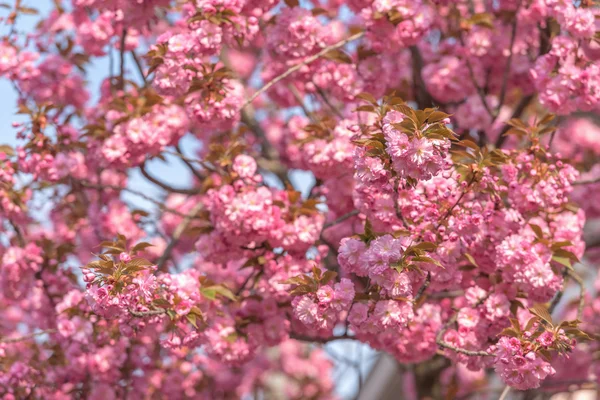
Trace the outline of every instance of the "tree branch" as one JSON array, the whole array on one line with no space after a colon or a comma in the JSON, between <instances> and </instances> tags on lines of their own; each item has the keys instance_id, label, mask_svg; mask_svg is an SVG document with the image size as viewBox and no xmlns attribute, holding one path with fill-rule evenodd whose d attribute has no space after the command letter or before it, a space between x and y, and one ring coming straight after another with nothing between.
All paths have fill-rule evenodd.
<instances>
[{"instance_id":1,"label":"tree branch","mask_svg":"<svg viewBox=\"0 0 600 400\"><path fill-rule=\"evenodd\" d=\"M303 61L293 66L281 74L270 81L260 89L253 94L241 107L243 109L253 102L256 98L276 84L289 76L303 67L315 61L329 52L344 46L347 44L364 36L364 32L360 32L323 49L314 55L307 58Z\"/></svg>"},{"instance_id":2,"label":"tree branch","mask_svg":"<svg viewBox=\"0 0 600 400\"><path fill-rule=\"evenodd\" d=\"M356 338L345 334L338 336L327 337L323 338L297 334L292 332L290 334L290 338L295 340L307 342L320 343L328 343L333 341L342 340L356 340Z\"/></svg>"},{"instance_id":3,"label":"tree branch","mask_svg":"<svg viewBox=\"0 0 600 400\"><path fill-rule=\"evenodd\" d=\"M521 117L522 114L534 97L533 95L528 95L523 98L519 103L513 112L511 119ZM508 137L504 134L511 128L507 123L501 131L495 144L495 148L500 148Z\"/></svg>"},{"instance_id":4,"label":"tree branch","mask_svg":"<svg viewBox=\"0 0 600 400\"><path fill-rule=\"evenodd\" d=\"M518 21L517 14L521 7L522 0L520 0L517 7L513 21L511 32L510 47L509 54L504 72L503 78L503 82L499 99L498 105L495 111L494 119L497 118L504 103L505 98L507 90L508 84L514 52L513 49L515 41L517 29Z\"/></svg>"},{"instance_id":5,"label":"tree branch","mask_svg":"<svg viewBox=\"0 0 600 400\"><path fill-rule=\"evenodd\" d=\"M204 176L197 170L194 167L187 159L183 153L178 143L175 147L176 151L180 156L180 158L186 165L193 175L201 181L205 179L206 177Z\"/></svg>"},{"instance_id":6,"label":"tree branch","mask_svg":"<svg viewBox=\"0 0 600 400\"><path fill-rule=\"evenodd\" d=\"M176 228L172 236L170 241L161 257L157 263L157 269L160 271L165 271L166 262L168 261L171 256L173 250L180 238L196 215L204 206L203 202L198 202L191 211L187 214Z\"/></svg>"},{"instance_id":7,"label":"tree branch","mask_svg":"<svg viewBox=\"0 0 600 400\"><path fill-rule=\"evenodd\" d=\"M146 169L145 164L140 165L140 171L145 178L151 182L169 192L192 195L199 193L197 189L190 189L176 188L158 180L158 179L149 174L149 173Z\"/></svg>"},{"instance_id":8,"label":"tree branch","mask_svg":"<svg viewBox=\"0 0 600 400\"><path fill-rule=\"evenodd\" d=\"M152 316L161 315L166 313L166 309L158 308L154 310L144 311L139 312L141 311L128 310L130 314L136 317L140 318L148 316Z\"/></svg>"},{"instance_id":9,"label":"tree branch","mask_svg":"<svg viewBox=\"0 0 600 400\"><path fill-rule=\"evenodd\" d=\"M568 269L568 275L576 282L580 289L579 300L578 304L577 319L581 321L582 319L583 309L585 305L585 287L584 283L582 279L574 270Z\"/></svg>"},{"instance_id":10,"label":"tree branch","mask_svg":"<svg viewBox=\"0 0 600 400\"><path fill-rule=\"evenodd\" d=\"M23 341L35 338L35 337L43 335L48 334L56 333L58 331L55 329L47 329L49 330L45 330L36 332L21 336L12 338L0 338L0 343L14 343Z\"/></svg>"},{"instance_id":11,"label":"tree branch","mask_svg":"<svg viewBox=\"0 0 600 400\"><path fill-rule=\"evenodd\" d=\"M354 210L342 216L341 216L335 220L329 223L323 225L323 230L325 230L340 223L344 221L360 214L360 211L356 210Z\"/></svg>"},{"instance_id":12,"label":"tree branch","mask_svg":"<svg viewBox=\"0 0 600 400\"><path fill-rule=\"evenodd\" d=\"M436 342L440 347L455 351L455 352L463 354L470 356L493 356L493 354L483 351L472 351L456 347L447 342L443 341L443 336L450 326L456 322L457 318L457 314L455 314L438 333L436 337Z\"/></svg>"},{"instance_id":13,"label":"tree branch","mask_svg":"<svg viewBox=\"0 0 600 400\"><path fill-rule=\"evenodd\" d=\"M423 109L434 105L432 96L431 95L426 88L422 75L422 71L424 66L424 60L417 46L411 46L409 49L411 53L412 63L412 67L413 89L416 103L417 101L418 108Z\"/></svg>"}]
</instances>

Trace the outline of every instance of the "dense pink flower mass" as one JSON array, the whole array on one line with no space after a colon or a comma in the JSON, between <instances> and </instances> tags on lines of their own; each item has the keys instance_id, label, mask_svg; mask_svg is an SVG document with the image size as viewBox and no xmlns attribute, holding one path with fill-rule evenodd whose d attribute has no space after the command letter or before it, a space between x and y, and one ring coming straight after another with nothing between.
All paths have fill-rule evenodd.
<instances>
[{"instance_id":1,"label":"dense pink flower mass","mask_svg":"<svg viewBox=\"0 0 600 400\"><path fill-rule=\"evenodd\" d=\"M542 395L600 385L600 281L597 277L600 205L600 7L595 1L539 0L285 0L48 0L48 12L28 31L22 23L38 11L19 0L1 6L0 77L18 96L14 121L4 121L0 152L0 391L2 399L339 399L334 372L344 363L364 372L364 361L359 355L336 357L328 343L339 340L359 342L410 367L399 368L407 398L494 398L500 381L508 391Z\"/></svg>"}]
</instances>

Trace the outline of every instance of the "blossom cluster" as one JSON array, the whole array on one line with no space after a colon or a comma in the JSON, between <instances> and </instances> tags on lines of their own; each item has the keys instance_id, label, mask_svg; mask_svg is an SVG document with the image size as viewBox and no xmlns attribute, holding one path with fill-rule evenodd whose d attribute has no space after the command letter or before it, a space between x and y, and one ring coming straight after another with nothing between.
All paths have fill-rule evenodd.
<instances>
[{"instance_id":1,"label":"blossom cluster","mask_svg":"<svg viewBox=\"0 0 600 400\"><path fill-rule=\"evenodd\" d=\"M565 383L582 386L599 381L599 288L590 291L585 282L597 273L600 172L600 129L593 113L600 109L599 6L591 1L534 0L466 1L350 0L307 3L267 0L57 0L35 28L23 33L22 19L37 12L18 0L0 20L9 29L0 39L0 78L9 82L18 97L10 142L0 144L0 396L9 399L125 398L224 399L250 398L335 399L337 395L327 343L343 339L358 342L414 367L402 372L407 396L473 397L499 380L515 390L561 390Z\"/></svg>"}]
</instances>

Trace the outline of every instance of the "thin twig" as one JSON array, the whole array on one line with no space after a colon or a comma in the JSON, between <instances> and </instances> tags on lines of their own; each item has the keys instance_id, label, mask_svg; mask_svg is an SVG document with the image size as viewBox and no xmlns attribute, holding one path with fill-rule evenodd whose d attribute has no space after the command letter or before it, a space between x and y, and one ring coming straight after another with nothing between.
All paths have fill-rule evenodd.
<instances>
[{"instance_id":1,"label":"thin twig","mask_svg":"<svg viewBox=\"0 0 600 400\"><path fill-rule=\"evenodd\" d=\"M499 398L499 400L506 400L511 388L511 387L507 385L502 392Z\"/></svg>"},{"instance_id":2,"label":"thin twig","mask_svg":"<svg viewBox=\"0 0 600 400\"><path fill-rule=\"evenodd\" d=\"M313 115L310 110L306 107L302 98L301 95L297 89L293 84L289 84L288 87L293 96L303 111L303 112L310 120L314 122L315 120L314 116Z\"/></svg>"},{"instance_id":3,"label":"thin twig","mask_svg":"<svg viewBox=\"0 0 600 400\"><path fill-rule=\"evenodd\" d=\"M197 170L194 167L187 159L184 155L178 143L175 147L175 148L177 152L180 156L180 158L186 165L193 175L201 181L205 179L206 177L204 176Z\"/></svg>"},{"instance_id":4,"label":"thin twig","mask_svg":"<svg viewBox=\"0 0 600 400\"><path fill-rule=\"evenodd\" d=\"M146 311L136 311L129 309L129 313L134 316L140 318L148 316L153 316L165 314L167 310L161 308L157 308L157 309Z\"/></svg>"},{"instance_id":5,"label":"thin twig","mask_svg":"<svg viewBox=\"0 0 600 400\"><path fill-rule=\"evenodd\" d=\"M131 54L134 61L145 86L147 83L147 78L144 71L143 66L137 55L135 51L131 51Z\"/></svg>"},{"instance_id":6,"label":"thin twig","mask_svg":"<svg viewBox=\"0 0 600 400\"><path fill-rule=\"evenodd\" d=\"M428 271L425 279L422 285L419 289L414 299L414 303L416 304L421 298L424 294L426 290L429 286L431 281L431 272Z\"/></svg>"},{"instance_id":7,"label":"thin twig","mask_svg":"<svg viewBox=\"0 0 600 400\"><path fill-rule=\"evenodd\" d=\"M163 272L167 261L171 256L172 251L178 242L180 238L196 215L204 206L203 202L198 202L194 207L183 219L179 224L174 231L170 241L161 257L157 263L157 269Z\"/></svg>"},{"instance_id":8,"label":"thin twig","mask_svg":"<svg viewBox=\"0 0 600 400\"><path fill-rule=\"evenodd\" d=\"M445 325L438 333L436 337L436 342L440 347L455 351L455 352L471 356L493 356L493 354L483 351L472 351L461 348L454 346L447 342L443 340L443 336L450 326L456 322L457 318L457 314L456 313Z\"/></svg>"},{"instance_id":9,"label":"thin twig","mask_svg":"<svg viewBox=\"0 0 600 400\"><path fill-rule=\"evenodd\" d=\"M564 288L566 287L568 274L568 270L569 269L565 268L562 273L563 279L563 285L561 289L555 295L551 301L551 302L548 308L548 312L551 314L559 303L563 296L564 292Z\"/></svg>"},{"instance_id":10,"label":"thin twig","mask_svg":"<svg viewBox=\"0 0 600 400\"><path fill-rule=\"evenodd\" d=\"M582 319L583 309L585 305L585 286L583 281L581 277L574 271L570 269L568 269L568 275L576 282L580 289L578 308L577 315L577 319L581 321Z\"/></svg>"},{"instance_id":11,"label":"thin twig","mask_svg":"<svg viewBox=\"0 0 600 400\"><path fill-rule=\"evenodd\" d=\"M473 67L468 57L465 57L465 61L468 69L471 80L476 90L485 109L493 120L495 116L493 112L490 108L487 102L486 98L486 94L482 87L480 87L477 81L474 71ZM465 42L461 35L459 38L462 46L465 47Z\"/></svg>"},{"instance_id":12,"label":"thin twig","mask_svg":"<svg viewBox=\"0 0 600 400\"><path fill-rule=\"evenodd\" d=\"M289 76L303 67L317 60L331 51L344 46L347 44L364 36L364 32L359 32L349 37L323 49L314 55L307 58L303 61L293 66L269 82L256 92L242 105L242 109L246 107L253 102L256 98L276 84Z\"/></svg>"},{"instance_id":13,"label":"thin twig","mask_svg":"<svg viewBox=\"0 0 600 400\"><path fill-rule=\"evenodd\" d=\"M319 95L327 106L331 109L333 113L341 119L345 118L344 117L342 113L332 104L327 95L321 87L316 84L316 83L312 82L316 89Z\"/></svg>"},{"instance_id":14,"label":"thin twig","mask_svg":"<svg viewBox=\"0 0 600 400\"><path fill-rule=\"evenodd\" d=\"M342 340L355 340L355 337L349 336L348 334L344 334L339 336L323 337L325 338L319 337L313 337L306 335L302 335L294 333L290 333L290 338L295 340L307 342L322 343L328 343L333 341Z\"/></svg>"},{"instance_id":15,"label":"thin twig","mask_svg":"<svg viewBox=\"0 0 600 400\"><path fill-rule=\"evenodd\" d=\"M149 174L144 163L140 167L140 171L145 178L151 182L167 191L176 193L192 195L199 193L197 189L192 189L176 188L169 185L161 181Z\"/></svg>"},{"instance_id":16,"label":"thin twig","mask_svg":"<svg viewBox=\"0 0 600 400\"><path fill-rule=\"evenodd\" d=\"M323 230L325 230L342 222L355 216L360 214L360 210L355 210L343 215L331 222L323 225Z\"/></svg>"},{"instance_id":17,"label":"thin twig","mask_svg":"<svg viewBox=\"0 0 600 400\"><path fill-rule=\"evenodd\" d=\"M596 178L587 180L577 181L572 183L572 185L583 185L599 183L600 181L600 177L598 177Z\"/></svg>"},{"instance_id":18,"label":"thin twig","mask_svg":"<svg viewBox=\"0 0 600 400\"><path fill-rule=\"evenodd\" d=\"M515 109L510 119L519 118L527 107L534 97L533 95L528 95L523 98L519 103ZM506 123L504 127L501 131L495 144L495 148L500 148L508 137L504 134L512 127Z\"/></svg>"},{"instance_id":19,"label":"thin twig","mask_svg":"<svg viewBox=\"0 0 600 400\"><path fill-rule=\"evenodd\" d=\"M94 184L83 181L78 181L82 186L87 188L104 190L109 189L117 191L125 191L142 198L158 206L162 210L169 213L183 217L185 217L187 214L181 212L167 207L162 202L157 200L153 197L145 194L139 191L126 187L121 187L116 185L104 184Z\"/></svg>"},{"instance_id":20,"label":"thin twig","mask_svg":"<svg viewBox=\"0 0 600 400\"><path fill-rule=\"evenodd\" d=\"M122 34L120 44L120 66L119 85L119 89L123 91L125 84L124 74L125 76L125 45L127 33L127 29L123 27Z\"/></svg>"},{"instance_id":21,"label":"thin twig","mask_svg":"<svg viewBox=\"0 0 600 400\"><path fill-rule=\"evenodd\" d=\"M56 333L58 331L55 329L47 329L49 330L40 331L21 336L12 338L0 338L0 343L14 343L23 341L35 338L35 337L43 335L48 334Z\"/></svg>"}]
</instances>

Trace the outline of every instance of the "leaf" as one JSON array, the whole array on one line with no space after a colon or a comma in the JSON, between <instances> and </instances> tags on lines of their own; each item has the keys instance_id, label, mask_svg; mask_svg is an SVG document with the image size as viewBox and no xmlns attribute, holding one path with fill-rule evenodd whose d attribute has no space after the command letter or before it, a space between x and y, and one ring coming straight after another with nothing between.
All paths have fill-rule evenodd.
<instances>
[{"instance_id":1,"label":"leaf","mask_svg":"<svg viewBox=\"0 0 600 400\"><path fill-rule=\"evenodd\" d=\"M518 331L517 333L514 328L506 328L497 335L502 336L506 336L515 337L519 337Z\"/></svg>"},{"instance_id":2,"label":"leaf","mask_svg":"<svg viewBox=\"0 0 600 400\"><path fill-rule=\"evenodd\" d=\"M537 238L539 239L543 239L543 233L542 229L539 225L533 224L529 224L529 225L534 232Z\"/></svg>"},{"instance_id":3,"label":"leaf","mask_svg":"<svg viewBox=\"0 0 600 400\"><path fill-rule=\"evenodd\" d=\"M467 139L457 142L458 146L459 145L470 148L474 150L480 150L479 146L477 144L470 140L465 140Z\"/></svg>"},{"instance_id":4,"label":"leaf","mask_svg":"<svg viewBox=\"0 0 600 400\"><path fill-rule=\"evenodd\" d=\"M192 324L197 330L198 328L198 326L196 320L197 320L197 316L196 315L192 313L188 313L186 316L186 318L190 324Z\"/></svg>"},{"instance_id":5,"label":"leaf","mask_svg":"<svg viewBox=\"0 0 600 400\"><path fill-rule=\"evenodd\" d=\"M493 22L493 18L491 14L489 13L479 13L472 15L467 21L468 24L480 26L487 28L491 28L490 29L494 27Z\"/></svg>"},{"instance_id":6,"label":"leaf","mask_svg":"<svg viewBox=\"0 0 600 400\"><path fill-rule=\"evenodd\" d=\"M546 306L538 303L529 309L530 312L548 323L553 326L554 324L551 316Z\"/></svg>"},{"instance_id":7,"label":"leaf","mask_svg":"<svg viewBox=\"0 0 600 400\"><path fill-rule=\"evenodd\" d=\"M434 251L438 248L437 247L434 243L425 241L411 247L418 249L429 251Z\"/></svg>"},{"instance_id":8,"label":"leaf","mask_svg":"<svg viewBox=\"0 0 600 400\"><path fill-rule=\"evenodd\" d=\"M553 251L553 255L557 256L562 257L568 258L574 262L576 262L578 261L578 257L573 253L569 251L562 248L560 248Z\"/></svg>"},{"instance_id":9,"label":"leaf","mask_svg":"<svg viewBox=\"0 0 600 400\"><path fill-rule=\"evenodd\" d=\"M552 244L551 249L553 250L557 250L563 247L573 246L572 245L574 244L570 241L560 241Z\"/></svg>"},{"instance_id":10,"label":"leaf","mask_svg":"<svg viewBox=\"0 0 600 400\"><path fill-rule=\"evenodd\" d=\"M136 257L134 258L126 264L128 267L133 266L135 267L140 266L151 266L155 264L144 258L138 257Z\"/></svg>"},{"instance_id":11,"label":"leaf","mask_svg":"<svg viewBox=\"0 0 600 400\"><path fill-rule=\"evenodd\" d=\"M531 318L530 318L527 324L526 323L525 331L527 331L531 330L534 324L539 321L539 317L535 316Z\"/></svg>"},{"instance_id":12,"label":"leaf","mask_svg":"<svg viewBox=\"0 0 600 400\"><path fill-rule=\"evenodd\" d=\"M335 61L338 61L345 64L351 64L352 60L350 56L341 50L340 49L336 49L328 52L324 55L324 58Z\"/></svg>"},{"instance_id":13,"label":"leaf","mask_svg":"<svg viewBox=\"0 0 600 400\"><path fill-rule=\"evenodd\" d=\"M295 288L291 291L290 290L290 295L294 296L307 294L312 292L311 288L305 285L302 285Z\"/></svg>"},{"instance_id":14,"label":"leaf","mask_svg":"<svg viewBox=\"0 0 600 400\"><path fill-rule=\"evenodd\" d=\"M291 8L298 7L299 5L299 0L284 0L285 4L289 7Z\"/></svg>"},{"instance_id":15,"label":"leaf","mask_svg":"<svg viewBox=\"0 0 600 400\"><path fill-rule=\"evenodd\" d=\"M552 256L552 260L572 270L573 270L573 266L570 259L565 257L556 256Z\"/></svg>"},{"instance_id":16,"label":"leaf","mask_svg":"<svg viewBox=\"0 0 600 400\"><path fill-rule=\"evenodd\" d=\"M204 296L214 301L218 295L225 297L233 301L237 301L237 298L234 293L223 285L212 285L214 286L204 287L199 290Z\"/></svg>"},{"instance_id":17,"label":"leaf","mask_svg":"<svg viewBox=\"0 0 600 400\"><path fill-rule=\"evenodd\" d=\"M550 113L545 116L540 121L538 125L545 125L549 123L555 119L556 115L551 113Z\"/></svg>"},{"instance_id":18,"label":"leaf","mask_svg":"<svg viewBox=\"0 0 600 400\"><path fill-rule=\"evenodd\" d=\"M357 112L372 112L372 113L376 112L375 107L371 105L363 105L358 107L354 110Z\"/></svg>"},{"instance_id":19,"label":"leaf","mask_svg":"<svg viewBox=\"0 0 600 400\"><path fill-rule=\"evenodd\" d=\"M167 300L160 298L159 299L155 299L152 303L158 307L167 309L171 307L171 305Z\"/></svg>"},{"instance_id":20,"label":"leaf","mask_svg":"<svg viewBox=\"0 0 600 400\"><path fill-rule=\"evenodd\" d=\"M5 145L0 145L0 153L3 153L10 157L14 156L16 154L14 150L11 146L7 145L3 144Z\"/></svg>"},{"instance_id":21,"label":"leaf","mask_svg":"<svg viewBox=\"0 0 600 400\"><path fill-rule=\"evenodd\" d=\"M322 276L320 282L321 284L325 285L332 281L336 278L337 274L337 272L333 271L326 271Z\"/></svg>"},{"instance_id":22,"label":"leaf","mask_svg":"<svg viewBox=\"0 0 600 400\"><path fill-rule=\"evenodd\" d=\"M477 267L478 267L478 265L473 257L473 256L468 253L465 253L465 256L470 263Z\"/></svg>"},{"instance_id":23,"label":"leaf","mask_svg":"<svg viewBox=\"0 0 600 400\"><path fill-rule=\"evenodd\" d=\"M431 113L427 119L428 123L434 123L442 121L445 119L450 117L450 115L440 111L435 111Z\"/></svg>"},{"instance_id":24,"label":"leaf","mask_svg":"<svg viewBox=\"0 0 600 400\"><path fill-rule=\"evenodd\" d=\"M137 244L131 249L131 252L138 252L143 250L149 247L153 247L155 245L146 242L142 242Z\"/></svg>"},{"instance_id":25,"label":"leaf","mask_svg":"<svg viewBox=\"0 0 600 400\"><path fill-rule=\"evenodd\" d=\"M174 311L169 309L169 310L166 311L167 315L169 316L171 320L174 320L177 316L177 315Z\"/></svg>"},{"instance_id":26,"label":"leaf","mask_svg":"<svg viewBox=\"0 0 600 400\"><path fill-rule=\"evenodd\" d=\"M359 94L356 97L366 101L374 105L377 105L377 101L374 96L369 93L364 92Z\"/></svg>"}]
</instances>

